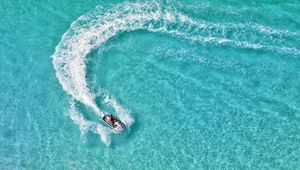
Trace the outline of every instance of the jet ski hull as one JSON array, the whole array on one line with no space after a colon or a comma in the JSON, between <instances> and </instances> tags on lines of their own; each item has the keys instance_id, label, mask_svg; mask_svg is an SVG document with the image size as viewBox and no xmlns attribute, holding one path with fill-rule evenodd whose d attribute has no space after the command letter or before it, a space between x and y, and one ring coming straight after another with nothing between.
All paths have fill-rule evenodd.
<instances>
[{"instance_id":1,"label":"jet ski hull","mask_svg":"<svg viewBox=\"0 0 300 170\"><path fill-rule=\"evenodd\" d=\"M102 119L106 124L114 130L119 133L123 132L125 129L125 124L115 117L113 115L114 122L110 121L109 116L110 115L105 115Z\"/></svg>"}]
</instances>

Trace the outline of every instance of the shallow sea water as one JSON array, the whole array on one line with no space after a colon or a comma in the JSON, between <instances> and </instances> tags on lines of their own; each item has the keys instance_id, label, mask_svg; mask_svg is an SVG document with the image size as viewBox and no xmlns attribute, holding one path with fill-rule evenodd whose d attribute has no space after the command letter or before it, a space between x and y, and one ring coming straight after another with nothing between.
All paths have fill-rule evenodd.
<instances>
[{"instance_id":1,"label":"shallow sea water","mask_svg":"<svg viewBox=\"0 0 300 170\"><path fill-rule=\"evenodd\" d=\"M93 0L88 2L80 1L4 1L0 3L0 169L300 169L300 164L300 23L300 3L296 1L229 1L160 1L146 2L140 1L130 2ZM129 127L126 134L115 134L100 121L97 115L97 108L103 112L115 114L123 120Z\"/></svg>"}]
</instances>

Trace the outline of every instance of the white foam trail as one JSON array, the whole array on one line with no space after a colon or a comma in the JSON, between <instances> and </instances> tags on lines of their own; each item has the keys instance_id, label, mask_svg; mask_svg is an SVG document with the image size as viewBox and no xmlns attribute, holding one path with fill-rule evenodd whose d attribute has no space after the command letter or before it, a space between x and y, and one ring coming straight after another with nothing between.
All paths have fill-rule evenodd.
<instances>
[{"instance_id":1,"label":"white foam trail","mask_svg":"<svg viewBox=\"0 0 300 170\"><path fill-rule=\"evenodd\" d=\"M85 136L84 135L89 129L93 124L92 122L86 120L83 116L79 114L75 106L74 101L71 101L69 107L70 118L74 121L73 122L79 126L81 134L81 136Z\"/></svg>"},{"instance_id":2,"label":"white foam trail","mask_svg":"<svg viewBox=\"0 0 300 170\"><path fill-rule=\"evenodd\" d=\"M106 127L96 122L86 120L83 115L80 114L75 105L75 101L73 100L72 99L69 103L69 111L70 117L73 121L73 122L79 126L82 138L86 133L87 131L91 131L96 134L98 134L103 142L104 143L108 146L109 146L111 142L110 137L110 133L112 133L112 131Z\"/></svg>"},{"instance_id":3,"label":"white foam trail","mask_svg":"<svg viewBox=\"0 0 300 170\"><path fill-rule=\"evenodd\" d=\"M109 129L106 129L108 128L100 125L99 124L96 128L97 133L100 135L102 141L108 146L111 144L110 134Z\"/></svg>"},{"instance_id":4,"label":"white foam trail","mask_svg":"<svg viewBox=\"0 0 300 170\"><path fill-rule=\"evenodd\" d=\"M130 31L142 29L154 32L162 32L177 36L190 40L205 43L225 44L238 47L259 49L264 48L272 51L276 50L280 52L289 53L300 54L299 49L292 47L286 47L280 44L283 40L274 38L270 47L267 43L268 39L264 39L272 34L281 35L281 32L259 25L252 28L244 25L235 24L216 24L196 21L181 13L173 9L169 9L157 3L132 3L127 2L117 5L105 13L101 13L101 15L97 15L97 10L80 17L74 21L69 29L62 37L61 41L56 47L55 52L52 57L54 67L56 71L56 75L64 90L76 100L81 102L87 106L93 109L98 116L102 117L104 114L98 107L95 102L95 96L89 88L86 78L86 59L89 53L94 49L102 45L109 39L125 31ZM134 121L129 112L125 111L115 100L109 99L108 102L117 112L121 120L125 122L129 125ZM80 127L83 129L90 124L85 124L82 118L73 115L75 123L79 123ZM250 32L258 28L263 36L257 36ZM226 34L231 31L235 34L233 37L226 37ZM101 127L96 130L102 134ZM245 27L250 31L244 32Z\"/></svg>"},{"instance_id":5,"label":"white foam trail","mask_svg":"<svg viewBox=\"0 0 300 170\"><path fill-rule=\"evenodd\" d=\"M88 84L86 80L86 64L85 66L86 57L93 49L98 47L104 43L110 38L122 31L126 31L147 28L146 23L152 20L159 21L162 17L161 10L157 10L159 6L157 4L141 3L130 4L120 5L102 16L98 16L87 22L85 16L81 17L71 25L71 27L63 36L61 41L56 48L55 52L52 57L55 70L56 70L56 74L64 90L77 100L83 103L93 109L97 115L102 116L104 115L97 106L95 102L95 97L88 87ZM129 115L125 116L125 114L119 114L124 118L129 117ZM82 22L86 24L81 25ZM130 121L126 123L130 123Z\"/></svg>"}]
</instances>

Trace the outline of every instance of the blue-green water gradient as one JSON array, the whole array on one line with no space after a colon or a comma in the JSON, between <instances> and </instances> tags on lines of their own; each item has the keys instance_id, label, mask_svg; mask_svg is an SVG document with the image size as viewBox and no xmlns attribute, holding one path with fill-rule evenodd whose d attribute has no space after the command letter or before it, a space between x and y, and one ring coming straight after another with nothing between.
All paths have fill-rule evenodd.
<instances>
[{"instance_id":1,"label":"blue-green water gradient","mask_svg":"<svg viewBox=\"0 0 300 170\"><path fill-rule=\"evenodd\" d=\"M150 21L144 25L154 25L153 29L161 26L167 30L140 29L121 31L90 52L86 57L86 78L92 93L95 94L98 107L107 112L115 113L114 109L105 103L104 94L108 93L127 109L134 122L127 135L109 134L111 144L109 146L93 131L80 128L70 114L70 100L74 102L78 112L87 120L104 125L95 114L93 110L80 101L74 101L58 80L51 58L62 38L63 34L69 30L71 24L81 16L91 19L112 13L123 12L123 7L134 2L91 0L93 1L11 1L5 0L0 2L0 169L300 169L300 8L300 1L231 1L225 2L216 0L198 1L162 1L148 2L162 8L163 11L170 11L170 17L181 14L191 19L182 23L178 20L167 23L169 13L165 12L166 18L162 21ZM140 1L136 4L145 3Z\"/></svg>"}]
</instances>

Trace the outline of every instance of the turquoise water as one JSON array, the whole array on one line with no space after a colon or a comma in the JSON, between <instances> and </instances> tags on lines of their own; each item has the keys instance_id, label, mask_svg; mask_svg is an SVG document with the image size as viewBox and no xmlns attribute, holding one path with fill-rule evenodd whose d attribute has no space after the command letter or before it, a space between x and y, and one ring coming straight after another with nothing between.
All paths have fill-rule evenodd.
<instances>
[{"instance_id":1,"label":"turquoise water","mask_svg":"<svg viewBox=\"0 0 300 170\"><path fill-rule=\"evenodd\" d=\"M296 1L200 1L191 1L179 2L175 1L133 2L109 1L65 1L0 1L0 169L300 169L300 164L300 17L300 3ZM113 113L126 123L128 130L126 134L115 134L98 119L104 112Z\"/></svg>"}]
</instances>

